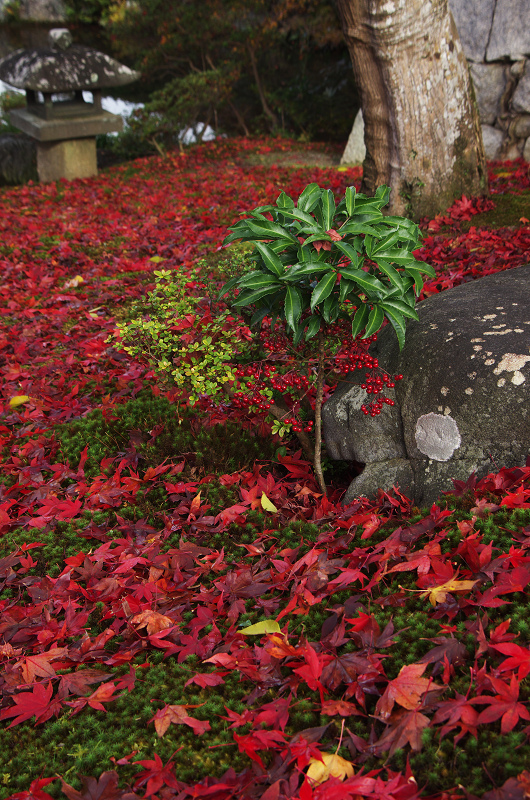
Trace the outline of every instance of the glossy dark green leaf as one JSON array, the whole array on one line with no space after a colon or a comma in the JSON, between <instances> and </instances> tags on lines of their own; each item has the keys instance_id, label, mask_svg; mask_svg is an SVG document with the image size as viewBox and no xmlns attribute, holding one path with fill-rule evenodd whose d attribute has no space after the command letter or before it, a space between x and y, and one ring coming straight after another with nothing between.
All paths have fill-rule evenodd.
<instances>
[{"instance_id":1,"label":"glossy dark green leaf","mask_svg":"<svg viewBox=\"0 0 530 800\"><path fill-rule=\"evenodd\" d=\"M401 276L397 271L390 263L386 261L381 258L376 258L374 259L377 264L379 268L389 279L393 285L397 290L402 291L403 287L403 282Z\"/></svg>"},{"instance_id":2,"label":"glossy dark green leaf","mask_svg":"<svg viewBox=\"0 0 530 800\"><path fill-rule=\"evenodd\" d=\"M228 293L231 289L235 287L239 280L240 276L234 276L228 281L224 284L218 294L217 298L218 300Z\"/></svg>"},{"instance_id":3,"label":"glossy dark green leaf","mask_svg":"<svg viewBox=\"0 0 530 800\"><path fill-rule=\"evenodd\" d=\"M400 313L404 316L417 320L419 319L418 314L414 307L413 307L399 299L390 299L385 298L382 302L382 307L386 310L391 309L398 313Z\"/></svg>"},{"instance_id":4,"label":"glossy dark green leaf","mask_svg":"<svg viewBox=\"0 0 530 800\"><path fill-rule=\"evenodd\" d=\"M302 277L329 270L329 266L327 263L315 261L307 262L294 265L291 269L287 270L283 278L285 281L290 282L295 281Z\"/></svg>"},{"instance_id":5,"label":"glossy dark green leaf","mask_svg":"<svg viewBox=\"0 0 530 800\"><path fill-rule=\"evenodd\" d=\"M317 334L321 327L321 318L315 315L309 319L309 321L305 335L306 340L313 338Z\"/></svg>"},{"instance_id":6,"label":"glossy dark green leaf","mask_svg":"<svg viewBox=\"0 0 530 800\"><path fill-rule=\"evenodd\" d=\"M297 241L293 234L292 234L286 229L276 223L268 221L258 222L259 221L248 220L247 223L248 227L254 236L266 239L284 239L288 241Z\"/></svg>"},{"instance_id":7,"label":"glossy dark green leaf","mask_svg":"<svg viewBox=\"0 0 530 800\"><path fill-rule=\"evenodd\" d=\"M360 256L358 252L354 247L347 243L340 241L334 243L334 246L347 257L351 261L353 268L358 269L362 262L360 262Z\"/></svg>"},{"instance_id":8,"label":"glossy dark green leaf","mask_svg":"<svg viewBox=\"0 0 530 800\"><path fill-rule=\"evenodd\" d=\"M356 194L357 194L355 186L347 187L345 194L345 199L346 209L349 216L351 216L354 214L356 201Z\"/></svg>"},{"instance_id":9,"label":"glossy dark green leaf","mask_svg":"<svg viewBox=\"0 0 530 800\"><path fill-rule=\"evenodd\" d=\"M365 223L355 221L349 221L339 228L339 233L342 235L348 234L353 235L368 234L379 238L380 230Z\"/></svg>"},{"instance_id":10,"label":"glossy dark green leaf","mask_svg":"<svg viewBox=\"0 0 530 800\"><path fill-rule=\"evenodd\" d=\"M337 296L334 294L330 294L326 299L323 304L322 309L322 315L324 319L328 324L333 323L337 319L339 312L339 302Z\"/></svg>"},{"instance_id":11,"label":"glossy dark green leaf","mask_svg":"<svg viewBox=\"0 0 530 800\"><path fill-rule=\"evenodd\" d=\"M368 321L369 313L369 308L367 304L363 304L362 306L358 308L353 318L352 323L352 337L355 338L365 327Z\"/></svg>"},{"instance_id":12,"label":"glossy dark green leaf","mask_svg":"<svg viewBox=\"0 0 530 800\"><path fill-rule=\"evenodd\" d=\"M239 289L258 289L273 284L277 284L277 282L271 273L266 273L259 271L254 271L247 274L240 279L238 285Z\"/></svg>"},{"instance_id":13,"label":"glossy dark green leaf","mask_svg":"<svg viewBox=\"0 0 530 800\"><path fill-rule=\"evenodd\" d=\"M282 262L277 255L267 244L257 241L255 244L256 249L259 251L268 270L276 276L278 277L284 274L284 267Z\"/></svg>"},{"instance_id":14,"label":"glossy dark green leaf","mask_svg":"<svg viewBox=\"0 0 530 800\"><path fill-rule=\"evenodd\" d=\"M237 308L254 303L269 295L274 294L282 285L275 283L277 284L271 284L270 286L255 290L243 291L241 294L233 304L233 306Z\"/></svg>"},{"instance_id":15,"label":"glossy dark green leaf","mask_svg":"<svg viewBox=\"0 0 530 800\"><path fill-rule=\"evenodd\" d=\"M320 199L322 191L316 183L312 183L307 186L300 195L298 199L297 206L302 212L310 213L318 203Z\"/></svg>"},{"instance_id":16,"label":"glossy dark green leaf","mask_svg":"<svg viewBox=\"0 0 530 800\"><path fill-rule=\"evenodd\" d=\"M375 305L371 310L369 314L367 324L366 323L364 338L366 338L377 332L381 327L383 323L385 316L383 309L379 305Z\"/></svg>"},{"instance_id":17,"label":"glossy dark green leaf","mask_svg":"<svg viewBox=\"0 0 530 800\"><path fill-rule=\"evenodd\" d=\"M394 310L393 308L382 302L381 306L385 312L385 315L394 329L398 339L399 349L402 350L405 342L406 325L404 316L400 313Z\"/></svg>"},{"instance_id":18,"label":"glossy dark green leaf","mask_svg":"<svg viewBox=\"0 0 530 800\"><path fill-rule=\"evenodd\" d=\"M373 291L385 294L385 285L374 276L362 270L356 270L348 268L340 268L340 274L350 280L352 280L365 291Z\"/></svg>"},{"instance_id":19,"label":"glossy dark green leaf","mask_svg":"<svg viewBox=\"0 0 530 800\"><path fill-rule=\"evenodd\" d=\"M282 191L278 197L276 201L277 208L281 208L282 212L286 209L290 209L294 208L294 202L291 197Z\"/></svg>"},{"instance_id":20,"label":"glossy dark green leaf","mask_svg":"<svg viewBox=\"0 0 530 800\"><path fill-rule=\"evenodd\" d=\"M322 210L322 225L326 231L331 229L334 216L335 215L336 207L334 196L332 191L328 189L322 192L321 201L320 205Z\"/></svg>"},{"instance_id":21,"label":"glossy dark green leaf","mask_svg":"<svg viewBox=\"0 0 530 800\"><path fill-rule=\"evenodd\" d=\"M380 185L382 186L377 187L375 194L375 199L381 202L382 207L388 203L390 196L390 187L384 185Z\"/></svg>"},{"instance_id":22,"label":"glossy dark green leaf","mask_svg":"<svg viewBox=\"0 0 530 800\"><path fill-rule=\"evenodd\" d=\"M322 278L314 289L311 296L311 302L310 306L312 311L321 302L332 292L337 280L337 273L334 271L330 271Z\"/></svg>"},{"instance_id":23,"label":"glossy dark green leaf","mask_svg":"<svg viewBox=\"0 0 530 800\"><path fill-rule=\"evenodd\" d=\"M349 280L342 275L339 288L339 298L340 302L344 302L350 292L355 291L357 288L356 284L353 281Z\"/></svg>"},{"instance_id":24,"label":"glossy dark green leaf","mask_svg":"<svg viewBox=\"0 0 530 800\"><path fill-rule=\"evenodd\" d=\"M289 286L287 288L284 307L285 317L288 326L294 331L301 315L302 307L302 299L301 294L297 287Z\"/></svg>"}]
</instances>

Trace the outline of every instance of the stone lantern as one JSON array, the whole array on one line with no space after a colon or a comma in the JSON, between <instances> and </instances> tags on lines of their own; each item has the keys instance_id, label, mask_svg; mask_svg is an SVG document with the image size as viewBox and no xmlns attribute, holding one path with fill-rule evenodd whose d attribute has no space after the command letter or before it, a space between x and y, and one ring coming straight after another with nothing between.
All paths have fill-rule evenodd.
<instances>
[{"instance_id":1,"label":"stone lantern","mask_svg":"<svg viewBox=\"0 0 530 800\"><path fill-rule=\"evenodd\" d=\"M102 89L124 85L138 79L140 75L112 58L91 48L72 44L72 37L68 29L58 28L49 31L49 48L16 51L0 61L0 79L12 87L26 90L27 107L10 111L11 123L37 141L37 167L40 182L48 182L64 178L69 179L97 176L96 135L122 130L123 120L118 116L102 109ZM83 91L92 92L93 102L84 101Z\"/></svg>"}]
</instances>

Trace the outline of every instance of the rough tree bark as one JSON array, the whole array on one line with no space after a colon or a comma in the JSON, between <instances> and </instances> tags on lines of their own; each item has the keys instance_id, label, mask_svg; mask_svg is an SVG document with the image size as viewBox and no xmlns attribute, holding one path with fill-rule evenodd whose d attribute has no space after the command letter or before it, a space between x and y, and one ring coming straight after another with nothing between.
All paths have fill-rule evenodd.
<instances>
[{"instance_id":1,"label":"rough tree bark","mask_svg":"<svg viewBox=\"0 0 530 800\"><path fill-rule=\"evenodd\" d=\"M487 195L487 175L478 112L466 59L446 0L334 0L352 62L360 94L365 127L366 154L362 190L371 196L379 184L386 184L392 188L389 213L418 218L433 215L445 209L460 195Z\"/></svg>"}]
</instances>

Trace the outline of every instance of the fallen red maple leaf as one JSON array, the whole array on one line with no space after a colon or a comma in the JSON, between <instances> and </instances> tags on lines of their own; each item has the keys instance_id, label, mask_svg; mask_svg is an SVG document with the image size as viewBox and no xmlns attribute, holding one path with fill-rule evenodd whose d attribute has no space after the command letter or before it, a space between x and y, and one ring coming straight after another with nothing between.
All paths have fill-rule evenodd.
<instances>
[{"instance_id":1,"label":"fallen red maple leaf","mask_svg":"<svg viewBox=\"0 0 530 800\"><path fill-rule=\"evenodd\" d=\"M58 699L52 700L53 688L50 681L46 686L42 683L38 683L33 686L32 690L19 693L12 697L15 705L11 707L0 710L0 719L7 719L10 717L15 717L8 727L9 728L28 720L35 715L35 725L43 723L51 717L58 714L61 708L61 703Z\"/></svg>"},{"instance_id":2,"label":"fallen red maple leaf","mask_svg":"<svg viewBox=\"0 0 530 800\"><path fill-rule=\"evenodd\" d=\"M513 674L509 686L503 681L492 676L488 676L493 688L497 693L494 697L483 695L471 699L469 702L481 704L485 703L489 704L489 708L483 710L479 715L477 722L483 724L495 721L501 717L501 733L505 734L511 732L520 719L530 720L530 713L524 704L518 701L520 688L520 683Z\"/></svg>"},{"instance_id":3,"label":"fallen red maple leaf","mask_svg":"<svg viewBox=\"0 0 530 800\"><path fill-rule=\"evenodd\" d=\"M158 710L155 714L148 722L154 721L156 731L158 736L161 737L165 734L171 724L183 724L191 727L197 736L201 735L211 729L209 721L200 721L190 716L186 713L186 709L200 707L196 705L167 705Z\"/></svg>"},{"instance_id":4,"label":"fallen red maple leaf","mask_svg":"<svg viewBox=\"0 0 530 800\"><path fill-rule=\"evenodd\" d=\"M426 692L435 690L439 691L443 688L438 686L431 680L421 677L425 671L427 664L416 663L402 667L397 677L390 681L384 693L378 701L375 710L380 719L387 720L390 716L395 701L407 710L414 710L420 705L421 699Z\"/></svg>"}]
</instances>

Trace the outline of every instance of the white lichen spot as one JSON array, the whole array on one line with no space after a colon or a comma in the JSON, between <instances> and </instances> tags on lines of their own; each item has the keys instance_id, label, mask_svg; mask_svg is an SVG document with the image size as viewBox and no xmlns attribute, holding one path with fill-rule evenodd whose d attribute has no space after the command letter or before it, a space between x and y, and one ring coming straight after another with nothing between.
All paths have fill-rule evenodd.
<instances>
[{"instance_id":1,"label":"white lichen spot","mask_svg":"<svg viewBox=\"0 0 530 800\"><path fill-rule=\"evenodd\" d=\"M500 389L501 388L505 385L506 381L506 379L504 378L500 378L497 383L497 385Z\"/></svg>"},{"instance_id":2,"label":"white lichen spot","mask_svg":"<svg viewBox=\"0 0 530 800\"><path fill-rule=\"evenodd\" d=\"M498 365L494 370L494 374L497 375L504 371L511 372L519 371L525 367L526 363L530 361L530 356L522 355L521 354L505 353Z\"/></svg>"},{"instance_id":3,"label":"white lichen spot","mask_svg":"<svg viewBox=\"0 0 530 800\"><path fill-rule=\"evenodd\" d=\"M475 339L471 339L472 344L473 343L482 342L486 341L482 338L473 338Z\"/></svg>"},{"instance_id":4,"label":"white lichen spot","mask_svg":"<svg viewBox=\"0 0 530 800\"><path fill-rule=\"evenodd\" d=\"M482 318L484 322L485 321L493 319L494 319L498 316L495 314L488 314L490 315L486 315Z\"/></svg>"},{"instance_id":5,"label":"white lichen spot","mask_svg":"<svg viewBox=\"0 0 530 800\"><path fill-rule=\"evenodd\" d=\"M486 351L486 355L489 357L493 355L492 351Z\"/></svg>"},{"instance_id":6,"label":"white lichen spot","mask_svg":"<svg viewBox=\"0 0 530 800\"><path fill-rule=\"evenodd\" d=\"M503 311L504 309L504 307L496 307L496 311L497 310Z\"/></svg>"},{"instance_id":7,"label":"white lichen spot","mask_svg":"<svg viewBox=\"0 0 530 800\"><path fill-rule=\"evenodd\" d=\"M515 371L511 380L511 383L518 386L525 382L525 376L519 371Z\"/></svg>"},{"instance_id":8,"label":"white lichen spot","mask_svg":"<svg viewBox=\"0 0 530 800\"><path fill-rule=\"evenodd\" d=\"M473 348L473 350L478 352L479 351L483 349L481 345L474 345Z\"/></svg>"},{"instance_id":9,"label":"white lichen spot","mask_svg":"<svg viewBox=\"0 0 530 800\"><path fill-rule=\"evenodd\" d=\"M455 450L461 446L461 437L455 420L449 416L442 416L432 412L418 418L415 429L415 440L419 451L430 459L437 461L449 461Z\"/></svg>"},{"instance_id":10,"label":"white lichen spot","mask_svg":"<svg viewBox=\"0 0 530 800\"><path fill-rule=\"evenodd\" d=\"M434 330L438 328L438 325L435 323L431 323L430 326L430 328Z\"/></svg>"},{"instance_id":11,"label":"white lichen spot","mask_svg":"<svg viewBox=\"0 0 530 800\"><path fill-rule=\"evenodd\" d=\"M448 416L451 412L451 411L450 407L446 406L444 410L444 415Z\"/></svg>"},{"instance_id":12,"label":"white lichen spot","mask_svg":"<svg viewBox=\"0 0 530 800\"><path fill-rule=\"evenodd\" d=\"M515 331L513 332L519 333L523 333L525 332L524 329L517 328L513 330Z\"/></svg>"},{"instance_id":13,"label":"white lichen spot","mask_svg":"<svg viewBox=\"0 0 530 800\"><path fill-rule=\"evenodd\" d=\"M507 326L505 325L507 324L503 323L498 325L493 325L492 327L494 330L504 328Z\"/></svg>"},{"instance_id":14,"label":"white lichen spot","mask_svg":"<svg viewBox=\"0 0 530 800\"><path fill-rule=\"evenodd\" d=\"M494 364L495 363L495 359L489 358L487 359L486 359L484 363L489 366Z\"/></svg>"},{"instance_id":15,"label":"white lichen spot","mask_svg":"<svg viewBox=\"0 0 530 800\"><path fill-rule=\"evenodd\" d=\"M444 397L447 396L448 392L449 392L449 388L445 386L442 386L440 390L441 393Z\"/></svg>"},{"instance_id":16,"label":"white lichen spot","mask_svg":"<svg viewBox=\"0 0 530 800\"><path fill-rule=\"evenodd\" d=\"M513 330L508 328L508 329L504 330L486 331L485 330L484 335L503 335L508 334L513 332Z\"/></svg>"},{"instance_id":17,"label":"white lichen spot","mask_svg":"<svg viewBox=\"0 0 530 800\"><path fill-rule=\"evenodd\" d=\"M470 395L474 394L473 393L473 389L470 387L469 387L465 389L465 394Z\"/></svg>"}]
</instances>

